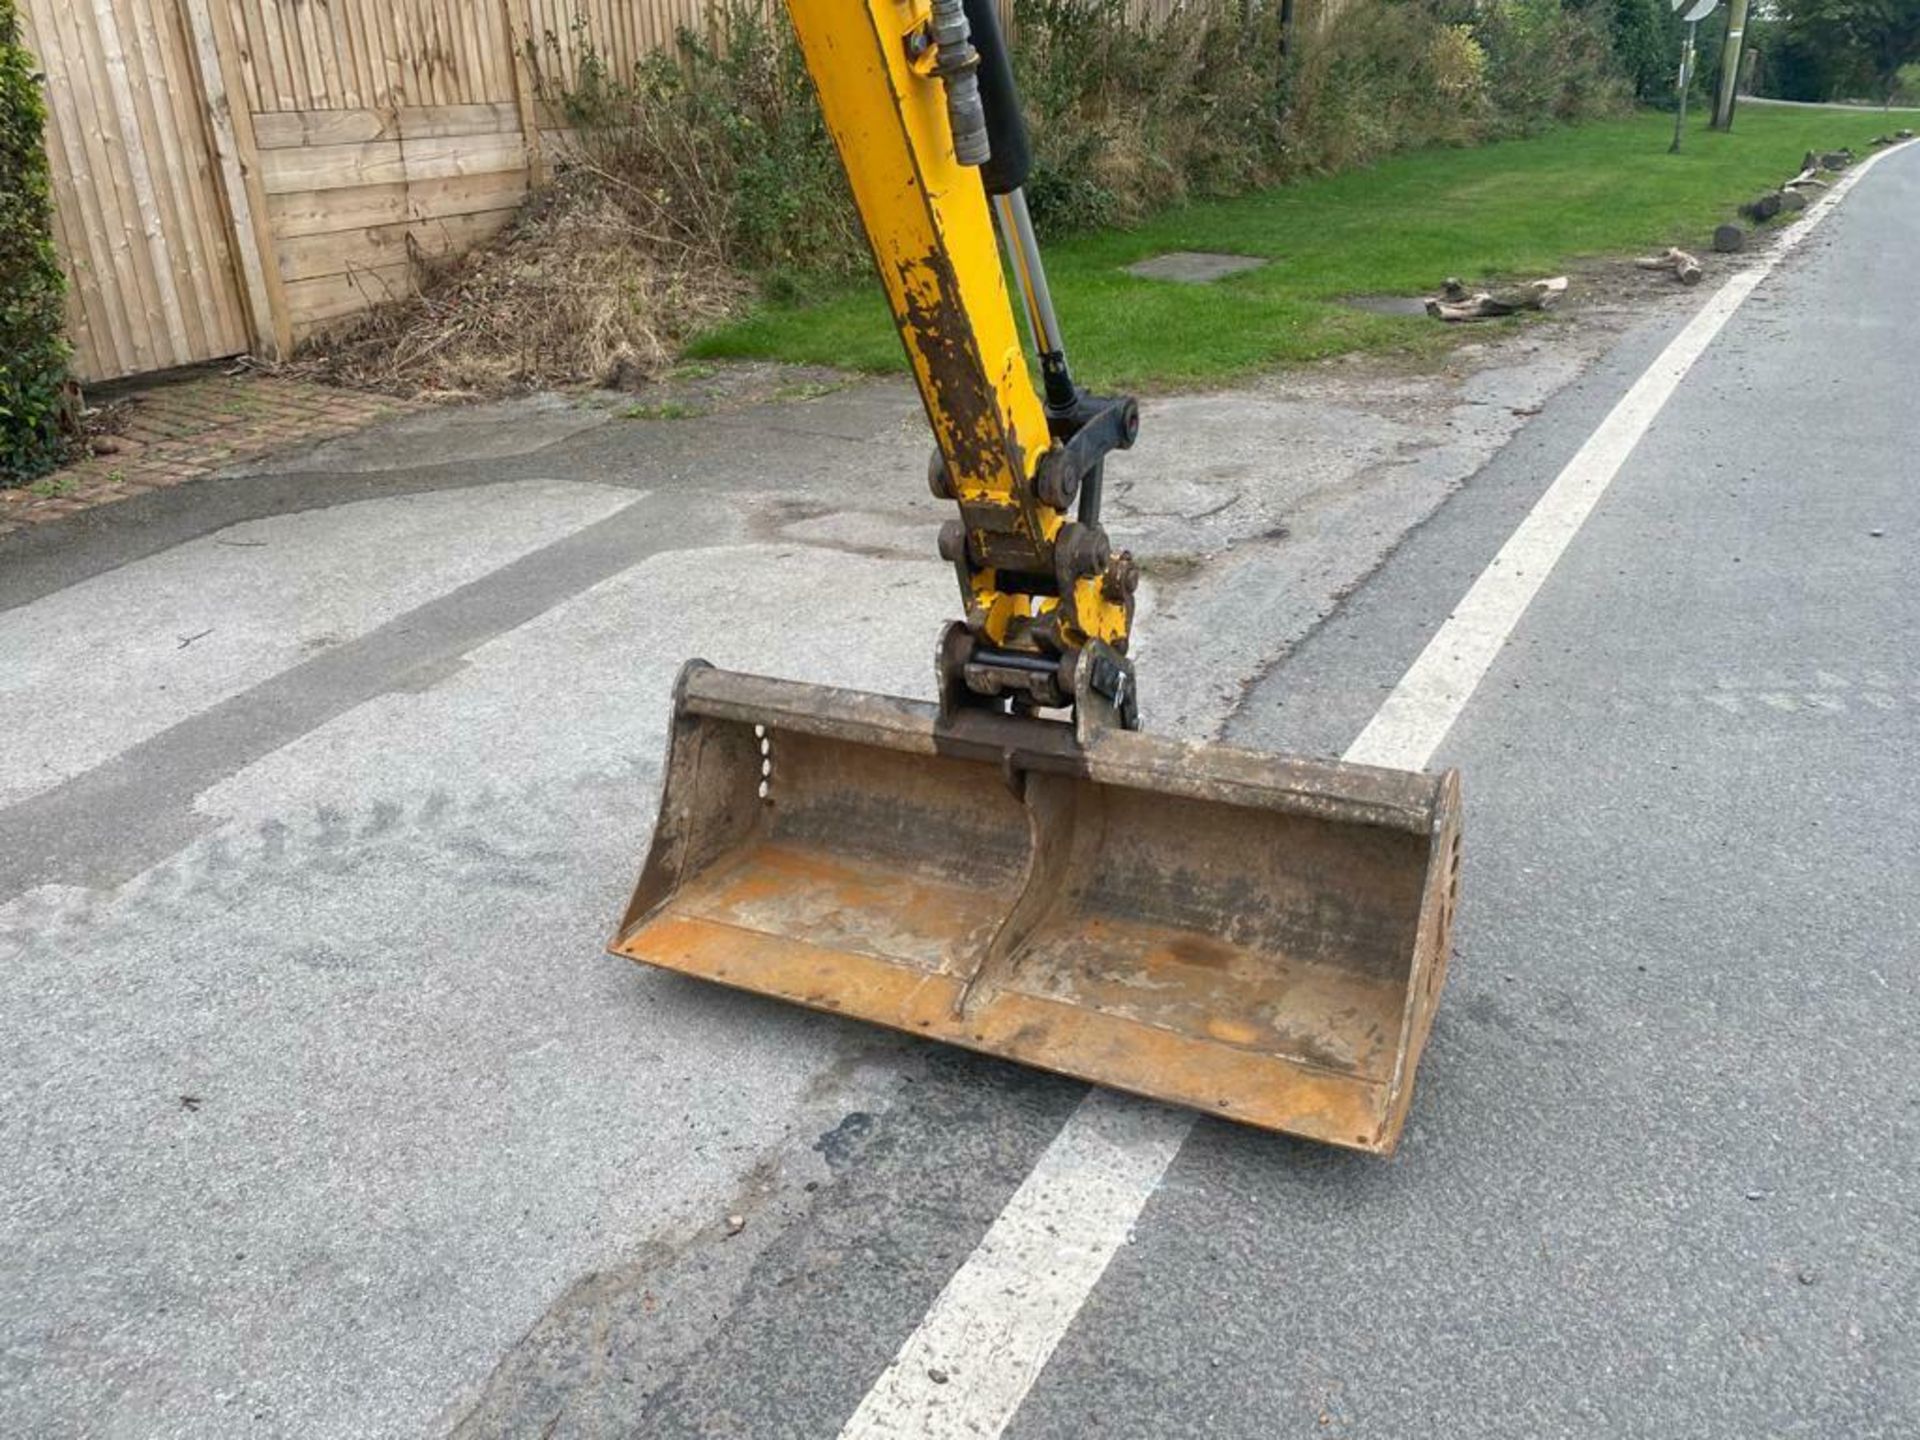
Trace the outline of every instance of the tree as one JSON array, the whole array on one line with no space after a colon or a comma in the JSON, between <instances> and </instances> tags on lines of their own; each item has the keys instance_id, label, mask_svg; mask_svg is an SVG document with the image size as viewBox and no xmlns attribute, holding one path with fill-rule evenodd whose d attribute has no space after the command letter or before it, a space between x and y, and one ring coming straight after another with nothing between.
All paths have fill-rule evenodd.
<instances>
[{"instance_id":1,"label":"tree","mask_svg":"<svg viewBox=\"0 0 1920 1440\"><path fill-rule=\"evenodd\" d=\"M1920 0L1782 0L1766 22L1768 87L1784 98L1815 101L1866 96L1887 101L1896 89L1900 67L1920 59Z\"/></svg>"},{"instance_id":2,"label":"tree","mask_svg":"<svg viewBox=\"0 0 1920 1440\"><path fill-rule=\"evenodd\" d=\"M1612 0L1608 16L1613 48L1618 65L1641 101L1665 105L1672 101L1676 66L1675 27L1666 0Z\"/></svg>"}]
</instances>

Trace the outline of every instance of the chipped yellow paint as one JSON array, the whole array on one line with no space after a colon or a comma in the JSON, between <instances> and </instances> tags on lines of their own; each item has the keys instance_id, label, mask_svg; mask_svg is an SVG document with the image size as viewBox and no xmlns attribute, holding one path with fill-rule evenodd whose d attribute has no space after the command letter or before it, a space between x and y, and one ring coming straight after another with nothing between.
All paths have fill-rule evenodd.
<instances>
[{"instance_id":1,"label":"chipped yellow paint","mask_svg":"<svg viewBox=\"0 0 1920 1440\"><path fill-rule=\"evenodd\" d=\"M1127 636L1130 618L1124 605L1106 599L1103 579L1095 577L1078 581L1074 586L1076 613L1087 636L1121 648Z\"/></svg>"},{"instance_id":2,"label":"chipped yellow paint","mask_svg":"<svg viewBox=\"0 0 1920 1440\"><path fill-rule=\"evenodd\" d=\"M1013 314L986 194L977 171L957 162L941 83L925 60L909 59L907 39L931 17L927 0L789 0L789 12L839 153L930 422L970 532L1026 546L1022 571L1050 574L1053 541L1068 517L1037 500L1032 478L1050 439L1043 403L1033 384ZM1007 643L1011 621L1033 613L1033 596L998 591L995 569L981 565L963 597L972 623L995 643ZM1072 646L1092 637L1122 643L1128 631L1127 607L1106 599L1097 580L1075 587L1075 613L1080 623L1061 638Z\"/></svg>"}]
</instances>

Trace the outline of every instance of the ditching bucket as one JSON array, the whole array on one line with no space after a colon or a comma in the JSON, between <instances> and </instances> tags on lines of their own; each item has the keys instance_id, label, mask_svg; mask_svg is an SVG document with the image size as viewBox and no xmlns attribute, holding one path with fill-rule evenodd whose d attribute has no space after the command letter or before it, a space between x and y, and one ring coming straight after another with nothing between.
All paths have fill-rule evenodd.
<instances>
[{"instance_id":1,"label":"ditching bucket","mask_svg":"<svg viewBox=\"0 0 1920 1440\"><path fill-rule=\"evenodd\" d=\"M695 661L680 675L659 818L640 882L610 949L638 961L933 1038L1264 1127L1380 1154L1395 1148L1447 961L1459 855L1458 779L1283 757L1114 730L1082 748L1067 724L978 710L943 718L926 703L720 671Z\"/></svg>"}]
</instances>

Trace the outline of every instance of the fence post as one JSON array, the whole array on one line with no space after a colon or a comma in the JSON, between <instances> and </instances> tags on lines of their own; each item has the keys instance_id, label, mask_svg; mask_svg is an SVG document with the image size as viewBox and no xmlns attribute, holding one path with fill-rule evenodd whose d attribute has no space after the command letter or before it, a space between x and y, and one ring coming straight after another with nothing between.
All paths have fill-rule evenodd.
<instances>
[{"instance_id":1,"label":"fence post","mask_svg":"<svg viewBox=\"0 0 1920 1440\"><path fill-rule=\"evenodd\" d=\"M205 0L183 0L213 150L220 170L228 233L238 259L254 349L269 359L284 359L292 350L291 324L260 175L252 118L234 59L234 42L223 7Z\"/></svg>"},{"instance_id":2,"label":"fence post","mask_svg":"<svg viewBox=\"0 0 1920 1440\"><path fill-rule=\"evenodd\" d=\"M522 13L527 0L501 0L505 21L516 103L518 108L531 184L538 185L546 178L537 105L529 73L530 28Z\"/></svg>"}]
</instances>

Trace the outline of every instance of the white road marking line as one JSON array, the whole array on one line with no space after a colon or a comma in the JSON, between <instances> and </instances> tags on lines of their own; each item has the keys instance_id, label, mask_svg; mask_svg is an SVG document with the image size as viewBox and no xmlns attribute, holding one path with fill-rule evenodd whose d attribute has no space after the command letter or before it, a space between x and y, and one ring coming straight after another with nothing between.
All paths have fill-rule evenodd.
<instances>
[{"instance_id":1,"label":"white road marking line","mask_svg":"<svg viewBox=\"0 0 1920 1440\"><path fill-rule=\"evenodd\" d=\"M1084 1099L840 1433L843 1439L904 1435L919 1440L973 1440L998 1435L1013 1415L1184 1141L1195 1116L1095 1089Z\"/></svg>"},{"instance_id":2,"label":"white road marking line","mask_svg":"<svg viewBox=\"0 0 1920 1440\"><path fill-rule=\"evenodd\" d=\"M1194 1123L1195 1115L1096 1089L1081 1103L840 1432L839 1440L908 1436L920 1440L992 1440L1003 1432L1157 1187ZM1641 376L1547 490L1343 758L1352 762L1419 770L1430 760L1547 574L1678 383L1740 303L1869 168L1891 150L1882 150L1840 180L1758 263L1732 276Z\"/></svg>"}]
</instances>

